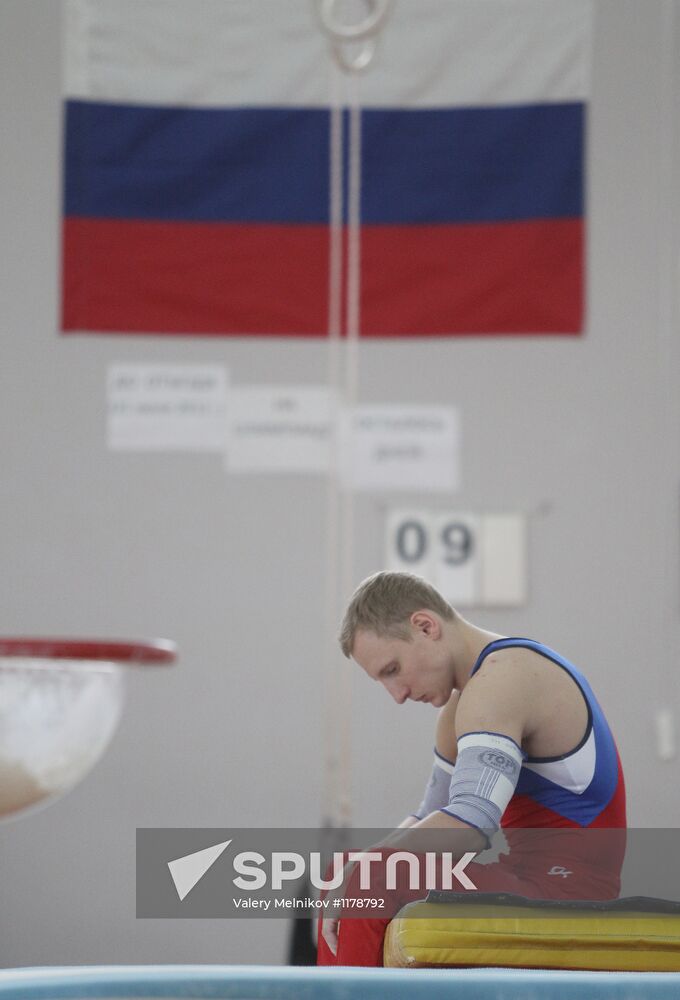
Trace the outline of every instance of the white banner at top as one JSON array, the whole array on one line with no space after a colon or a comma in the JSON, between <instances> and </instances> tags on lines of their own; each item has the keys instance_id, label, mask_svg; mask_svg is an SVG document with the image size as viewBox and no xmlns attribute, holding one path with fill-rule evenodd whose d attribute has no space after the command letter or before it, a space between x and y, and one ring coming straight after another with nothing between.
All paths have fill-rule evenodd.
<instances>
[{"instance_id":1,"label":"white banner at top","mask_svg":"<svg viewBox=\"0 0 680 1000\"><path fill-rule=\"evenodd\" d=\"M329 99L329 39L322 29L317 0L65 0L65 93L71 99L190 106L327 106ZM369 72L361 80L361 101L367 107L421 107L497 105L585 100L589 90L592 0L396 0L377 37L377 54Z\"/></svg>"}]
</instances>

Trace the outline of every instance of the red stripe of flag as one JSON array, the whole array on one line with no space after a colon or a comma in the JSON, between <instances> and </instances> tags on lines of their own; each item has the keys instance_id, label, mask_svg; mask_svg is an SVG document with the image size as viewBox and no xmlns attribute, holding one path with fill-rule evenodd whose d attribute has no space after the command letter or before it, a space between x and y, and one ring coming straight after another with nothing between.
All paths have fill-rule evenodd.
<instances>
[{"instance_id":1,"label":"red stripe of flag","mask_svg":"<svg viewBox=\"0 0 680 1000\"><path fill-rule=\"evenodd\" d=\"M328 227L311 225L150 222L69 218L64 223L63 329L67 331L223 335L324 336L327 327ZM474 334L578 333L582 318L583 222L569 219L491 224L364 226L362 230L362 332L364 336L394 336Z\"/></svg>"}]
</instances>

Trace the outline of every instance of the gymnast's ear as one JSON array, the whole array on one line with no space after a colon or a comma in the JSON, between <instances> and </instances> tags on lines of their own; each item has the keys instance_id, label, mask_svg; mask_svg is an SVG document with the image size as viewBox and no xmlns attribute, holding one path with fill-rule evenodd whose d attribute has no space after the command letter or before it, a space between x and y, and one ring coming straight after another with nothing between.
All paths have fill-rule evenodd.
<instances>
[{"instance_id":1,"label":"gymnast's ear","mask_svg":"<svg viewBox=\"0 0 680 1000\"><path fill-rule=\"evenodd\" d=\"M424 609L414 612L411 616L409 620L412 627L416 632L433 639L438 639L441 635L442 631L439 619L433 612Z\"/></svg>"}]
</instances>

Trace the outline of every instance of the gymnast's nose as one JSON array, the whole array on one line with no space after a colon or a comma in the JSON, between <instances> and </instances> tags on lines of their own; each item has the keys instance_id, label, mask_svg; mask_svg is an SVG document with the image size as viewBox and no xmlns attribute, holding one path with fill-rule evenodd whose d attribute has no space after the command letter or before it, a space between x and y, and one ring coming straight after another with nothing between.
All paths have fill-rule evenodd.
<instances>
[{"instance_id":1,"label":"gymnast's nose","mask_svg":"<svg viewBox=\"0 0 680 1000\"><path fill-rule=\"evenodd\" d=\"M402 683L394 682L386 685L390 694L397 703L401 705L409 698L411 692L409 687Z\"/></svg>"}]
</instances>

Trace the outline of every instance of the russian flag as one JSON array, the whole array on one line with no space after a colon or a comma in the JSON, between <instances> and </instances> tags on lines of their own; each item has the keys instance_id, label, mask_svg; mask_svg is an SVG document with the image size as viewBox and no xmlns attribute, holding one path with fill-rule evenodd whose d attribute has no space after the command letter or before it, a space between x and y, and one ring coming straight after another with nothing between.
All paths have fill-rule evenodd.
<instances>
[{"instance_id":1,"label":"russian flag","mask_svg":"<svg viewBox=\"0 0 680 1000\"><path fill-rule=\"evenodd\" d=\"M64 154L63 330L125 334L324 336L328 323L330 47L309 0L67 0L65 24L66 92ZM376 58L358 84L362 109L361 335L367 337L473 334L575 334L582 330L584 293L584 136L592 10L590 0L397 0L380 34Z\"/></svg>"}]
</instances>

